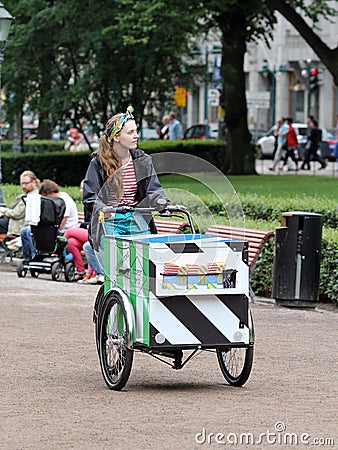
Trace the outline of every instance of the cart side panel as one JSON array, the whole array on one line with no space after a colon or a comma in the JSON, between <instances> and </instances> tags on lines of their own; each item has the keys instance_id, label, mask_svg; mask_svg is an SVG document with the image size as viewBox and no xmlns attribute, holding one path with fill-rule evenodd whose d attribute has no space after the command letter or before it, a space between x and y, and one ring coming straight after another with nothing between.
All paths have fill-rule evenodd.
<instances>
[{"instance_id":1,"label":"cart side panel","mask_svg":"<svg viewBox=\"0 0 338 450\"><path fill-rule=\"evenodd\" d=\"M134 309L136 326L135 333L135 340L144 344L149 345L149 247L139 243L109 236L105 237L105 292L116 287L124 291L128 297Z\"/></svg>"},{"instance_id":2,"label":"cart side panel","mask_svg":"<svg viewBox=\"0 0 338 450\"><path fill-rule=\"evenodd\" d=\"M233 343L249 345L248 313L248 297L244 295L221 295L195 296L183 295L172 297L162 297L158 298L151 294L150 299L150 346L158 348L167 344L174 345L182 345L221 346Z\"/></svg>"},{"instance_id":3,"label":"cart side panel","mask_svg":"<svg viewBox=\"0 0 338 450\"><path fill-rule=\"evenodd\" d=\"M154 283L154 289L150 290L157 296L193 295L197 295L201 292L207 294L217 291L239 294L244 293L248 295L249 289L249 269L243 258L244 242L236 242L234 246L230 241L212 239L191 241L187 243L181 242L175 243L177 250L173 244L167 245L162 238L161 242L150 242L149 260L155 266L156 276ZM191 251L192 246L196 247L196 251ZM213 266L214 271L210 270Z\"/></svg>"},{"instance_id":4,"label":"cart side panel","mask_svg":"<svg viewBox=\"0 0 338 450\"><path fill-rule=\"evenodd\" d=\"M157 242L156 238L121 238L107 237L105 264L109 271L106 275L106 289L120 288L128 297L134 309L135 315L135 342L160 349L166 345L185 346L225 346L230 344L245 345L249 344L248 315L248 266L243 260L243 245L239 242L233 244L223 241L218 241L214 238L195 241L193 235L187 245L183 241L178 249L166 244L163 239ZM184 275L184 288L169 290L163 288L163 267L166 262L171 270L171 265L190 268L193 262L195 270L202 270L202 274L195 273ZM237 275L233 286L224 284L224 276L226 272ZM219 284L217 271L218 266L222 267L223 284ZM215 287L209 288L210 282L215 277ZM210 266L217 270L209 276ZM202 284L206 276L209 284ZM207 267L207 273L203 273Z\"/></svg>"}]
</instances>

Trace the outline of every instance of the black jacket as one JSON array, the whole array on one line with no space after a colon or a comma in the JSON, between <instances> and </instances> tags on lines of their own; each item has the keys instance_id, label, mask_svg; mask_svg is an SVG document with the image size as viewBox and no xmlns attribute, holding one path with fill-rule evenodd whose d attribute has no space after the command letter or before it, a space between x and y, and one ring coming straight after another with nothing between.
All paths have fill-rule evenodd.
<instances>
[{"instance_id":1,"label":"black jacket","mask_svg":"<svg viewBox=\"0 0 338 450\"><path fill-rule=\"evenodd\" d=\"M136 199L139 206L145 207L152 206L156 207L156 202L158 198L164 198L169 204L169 202L161 186L157 176L150 156L138 149L129 150L134 163L135 172L137 183L137 188ZM99 193L108 179L101 165L98 153L92 159L88 167L84 181L83 192L83 203L90 215L93 213L94 206ZM148 215L146 219L149 224L150 231L156 234L156 228L153 219Z\"/></svg>"},{"instance_id":2,"label":"black jacket","mask_svg":"<svg viewBox=\"0 0 338 450\"><path fill-rule=\"evenodd\" d=\"M311 127L310 133L308 139L310 142L310 147L311 151L317 151L321 141L321 130L316 127L312 128Z\"/></svg>"}]
</instances>

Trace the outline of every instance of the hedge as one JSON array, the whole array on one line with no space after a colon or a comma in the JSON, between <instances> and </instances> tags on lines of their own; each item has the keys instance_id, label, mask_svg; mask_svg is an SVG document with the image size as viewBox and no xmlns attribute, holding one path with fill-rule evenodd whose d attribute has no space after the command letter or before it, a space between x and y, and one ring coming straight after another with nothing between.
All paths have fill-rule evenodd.
<instances>
[{"instance_id":1,"label":"hedge","mask_svg":"<svg viewBox=\"0 0 338 450\"><path fill-rule=\"evenodd\" d=\"M64 146L66 141L62 140L39 140L33 139L35 140L24 140L23 145L23 153L36 153L53 152L64 151ZM8 153L12 153L13 141L5 140L1 142L1 148L2 152Z\"/></svg>"},{"instance_id":2,"label":"hedge","mask_svg":"<svg viewBox=\"0 0 338 450\"><path fill-rule=\"evenodd\" d=\"M60 151L61 141L25 141L24 153L13 153L5 150L2 156L2 165L3 183L16 184L18 180L20 173L25 170L32 170L37 174L40 179L47 178L51 178L57 181L61 185L79 185L85 174L90 158L91 152L87 151L79 152ZM218 141L214 140L206 141L162 141L147 141L139 143L139 148L143 149L149 154L164 152L177 152L194 155L198 157L206 160L223 171L227 171L226 144L224 141ZM59 151L54 151L57 146ZM9 147L9 141L5 143Z\"/></svg>"},{"instance_id":3,"label":"hedge","mask_svg":"<svg viewBox=\"0 0 338 450\"><path fill-rule=\"evenodd\" d=\"M324 226L332 228L338 228L338 214L337 201L332 199L325 199L325 203L322 199L296 196L292 198L277 198L267 195L245 194L237 194L240 202L233 202L226 196L218 198L213 195L202 197L206 206L214 215L235 217L243 213L245 217L255 220L263 220L269 223L275 222L279 222L283 213L289 211L302 211L318 213L323 215L323 222ZM198 214L200 210L200 206L198 206L187 197L187 206L193 213Z\"/></svg>"}]
</instances>

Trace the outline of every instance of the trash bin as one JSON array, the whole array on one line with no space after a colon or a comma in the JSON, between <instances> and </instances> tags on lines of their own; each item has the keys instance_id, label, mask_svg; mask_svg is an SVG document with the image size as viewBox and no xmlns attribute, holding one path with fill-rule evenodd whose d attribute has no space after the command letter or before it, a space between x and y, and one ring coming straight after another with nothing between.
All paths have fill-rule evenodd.
<instances>
[{"instance_id":1,"label":"trash bin","mask_svg":"<svg viewBox=\"0 0 338 450\"><path fill-rule=\"evenodd\" d=\"M275 240L273 272L272 295L278 305L296 307L315 307L318 300L321 248L322 226L323 219L321 214L296 211L282 213L281 227L276 229Z\"/></svg>"}]
</instances>

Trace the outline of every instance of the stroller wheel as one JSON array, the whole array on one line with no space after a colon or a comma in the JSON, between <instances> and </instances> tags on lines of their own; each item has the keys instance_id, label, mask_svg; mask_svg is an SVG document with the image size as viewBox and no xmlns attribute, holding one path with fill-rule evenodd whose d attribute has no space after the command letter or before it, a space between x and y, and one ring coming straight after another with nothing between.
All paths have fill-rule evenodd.
<instances>
[{"instance_id":1,"label":"stroller wheel","mask_svg":"<svg viewBox=\"0 0 338 450\"><path fill-rule=\"evenodd\" d=\"M53 264L51 269L51 273L53 281L60 281L62 277L62 268L63 268L61 263L59 262L57 262Z\"/></svg>"},{"instance_id":2,"label":"stroller wheel","mask_svg":"<svg viewBox=\"0 0 338 450\"><path fill-rule=\"evenodd\" d=\"M74 280L75 274L75 265L71 262L70 262L65 265L65 280L68 282L70 282Z\"/></svg>"},{"instance_id":3,"label":"stroller wheel","mask_svg":"<svg viewBox=\"0 0 338 450\"><path fill-rule=\"evenodd\" d=\"M27 272L27 268L24 267L24 262L22 261L20 261L17 266L17 273L18 277L20 277L21 278L26 276Z\"/></svg>"},{"instance_id":4,"label":"stroller wheel","mask_svg":"<svg viewBox=\"0 0 338 450\"><path fill-rule=\"evenodd\" d=\"M39 274L39 272L35 270L31 269L30 268L30 273L32 277L37 278L38 278Z\"/></svg>"}]
</instances>

